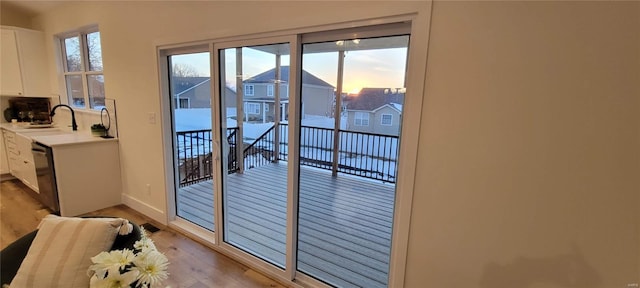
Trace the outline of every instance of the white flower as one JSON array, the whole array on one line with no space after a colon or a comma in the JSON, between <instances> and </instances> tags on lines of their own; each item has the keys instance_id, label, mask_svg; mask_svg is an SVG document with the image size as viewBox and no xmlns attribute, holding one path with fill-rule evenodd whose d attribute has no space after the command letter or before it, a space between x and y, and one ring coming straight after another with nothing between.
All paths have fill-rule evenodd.
<instances>
[{"instance_id":1,"label":"white flower","mask_svg":"<svg viewBox=\"0 0 640 288\"><path fill-rule=\"evenodd\" d=\"M120 275L119 269L110 269L108 273L106 278L95 277L91 278L90 285L91 288L127 288L136 280L138 275L138 271L130 271Z\"/></svg>"},{"instance_id":2,"label":"white flower","mask_svg":"<svg viewBox=\"0 0 640 288\"><path fill-rule=\"evenodd\" d=\"M127 249L121 250L115 250L108 252L102 252L91 258L93 263L88 270L89 277L95 272L93 276L90 280L90 287L129 287L133 282L137 288L148 288L154 285L157 285L168 278L167 268L169 263L165 255L157 251L155 245L151 239L147 237L143 230L140 240L135 242L134 247L138 253L134 253L134 250Z\"/></svg>"},{"instance_id":3,"label":"white flower","mask_svg":"<svg viewBox=\"0 0 640 288\"><path fill-rule=\"evenodd\" d=\"M128 249L122 250L115 250L108 252L102 252L95 256L90 259L95 264L90 266L89 271L93 270L100 278L104 278L106 271L112 269L124 269L127 265L131 263L135 257L135 255L132 250Z\"/></svg>"},{"instance_id":4,"label":"white flower","mask_svg":"<svg viewBox=\"0 0 640 288\"><path fill-rule=\"evenodd\" d=\"M153 242L150 238L144 237L143 238L139 240L134 243L134 248L143 252L144 252L148 250L156 250L155 244Z\"/></svg>"},{"instance_id":5,"label":"white flower","mask_svg":"<svg viewBox=\"0 0 640 288\"><path fill-rule=\"evenodd\" d=\"M159 283L168 278L168 274L166 271L169 263L166 256L154 249L139 253L134 262L134 267L131 268L139 273L138 277L140 284L152 286Z\"/></svg>"}]
</instances>

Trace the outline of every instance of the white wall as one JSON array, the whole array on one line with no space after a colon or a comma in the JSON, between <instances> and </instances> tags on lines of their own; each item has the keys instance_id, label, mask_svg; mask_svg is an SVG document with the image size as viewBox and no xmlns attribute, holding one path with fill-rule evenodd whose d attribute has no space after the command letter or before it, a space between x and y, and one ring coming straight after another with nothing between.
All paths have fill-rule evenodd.
<instances>
[{"instance_id":1,"label":"white wall","mask_svg":"<svg viewBox=\"0 0 640 288\"><path fill-rule=\"evenodd\" d=\"M484 287L488 288L517 287L623 287L640 281L639 250L640 139L640 3L636 2L434 2L431 28L425 100L421 125L420 144L412 219L406 287Z\"/></svg>"},{"instance_id":2,"label":"white wall","mask_svg":"<svg viewBox=\"0 0 640 288\"><path fill-rule=\"evenodd\" d=\"M640 283L639 214L639 130L638 2L554 2L438 2L434 4L421 129L407 139L419 138L420 149L412 214L406 287L626 287L627 283ZM161 126L147 123L147 112L161 114L155 44L176 42L271 31L427 10L425 2L348 2L256 3L210 2L76 2L43 15L33 23L48 36L92 23L101 25L106 93L117 100L124 193L149 209L145 212L161 219L166 209ZM145 183L151 184L151 195L145 193ZM251 23L238 22L251 18ZM567 279L562 283L551 279Z\"/></svg>"}]
</instances>

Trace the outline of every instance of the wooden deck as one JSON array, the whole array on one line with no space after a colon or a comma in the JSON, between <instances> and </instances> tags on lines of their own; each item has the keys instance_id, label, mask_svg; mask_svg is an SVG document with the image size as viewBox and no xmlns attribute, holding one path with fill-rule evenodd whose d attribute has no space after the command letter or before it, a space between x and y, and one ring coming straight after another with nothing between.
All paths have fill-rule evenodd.
<instances>
[{"instance_id":1,"label":"wooden deck","mask_svg":"<svg viewBox=\"0 0 640 288\"><path fill-rule=\"evenodd\" d=\"M394 185L341 174L336 178L332 177L329 171L303 167L300 172L300 182L298 244L298 270L334 285L342 287L387 287L394 195ZM286 167L285 163L264 166L247 170L244 174L228 174L225 202L227 200L226 219L227 232L225 241L281 267L284 265L286 232ZM213 231L213 209L212 180L180 188L178 195L178 215Z\"/></svg>"}]
</instances>

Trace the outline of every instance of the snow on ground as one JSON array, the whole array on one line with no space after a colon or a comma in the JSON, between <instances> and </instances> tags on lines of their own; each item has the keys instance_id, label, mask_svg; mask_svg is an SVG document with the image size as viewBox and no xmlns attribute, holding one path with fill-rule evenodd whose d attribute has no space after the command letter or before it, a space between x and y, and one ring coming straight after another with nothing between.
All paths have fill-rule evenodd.
<instances>
[{"instance_id":1,"label":"snow on ground","mask_svg":"<svg viewBox=\"0 0 640 288\"><path fill-rule=\"evenodd\" d=\"M208 130L212 128L211 109L207 108L194 108L190 109L178 109L174 110L174 116L176 127L176 131ZM270 122L266 123L244 123L243 127L245 138L254 139L261 135L273 125L273 123ZM333 128L334 123L334 119L322 116L310 115L305 115L305 117L302 121L302 126L309 126L325 128ZM227 108L227 128L237 127L237 120L229 118L236 115L236 108ZM347 120L344 116L341 121L341 129L345 129ZM288 123L288 121L283 121L283 123Z\"/></svg>"}]
</instances>

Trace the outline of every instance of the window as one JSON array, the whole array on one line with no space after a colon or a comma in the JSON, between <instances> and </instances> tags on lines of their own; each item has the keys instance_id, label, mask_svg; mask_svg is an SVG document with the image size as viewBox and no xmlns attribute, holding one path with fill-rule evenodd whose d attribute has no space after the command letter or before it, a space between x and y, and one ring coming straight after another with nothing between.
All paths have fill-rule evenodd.
<instances>
[{"instance_id":1,"label":"window","mask_svg":"<svg viewBox=\"0 0 640 288\"><path fill-rule=\"evenodd\" d=\"M355 123L353 123L357 126L369 126L369 113L365 112L355 112Z\"/></svg>"},{"instance_id":2,"label":"window","mask_svg":"<svg viewBox=\"0 0 640 288\"><path fill-rule=\"evenodd\" d=\"M249 114L260 114L260 104L258 103L245 103L245 112Z\"/></svg>"},{"instance_id":3,"label":"window","mask_svg":"<svg viewBox=\"0 0 640 288\"><path fill-rule=\"evenodd\" d=\"M269 84L268 86L267 84L267 96L271 96L270 97L274 96L274 86L273 84Z\"/></svg>"},{"instance_id":4,"label":"window","mask_svg":"<svg viewBox=\"0 0 640 288\"><path fill-rule=\"evenodd\" d=\"M264 103L264 111L267 112L269 111L269 104L268 103Z\"/></svg>"},{"instance_id":5,"label":"window","mask_svg":"<svg viewBox=\"0 0 640 288\"><path fill-rule=\"evenodd\" d=\"M64 70L63 74L69 105L78 108L92 109L99 110L105 106L104 80L102 59L100 33L96 28L69 34L60 37L63 64Z\"/></svg>"},{"instance_id":6,"label":"window","mask_svg":"<svg viewBox=\"0 0 640 288\"><path fill-rule=\"evenodd\" d=\"M391 126L392 124L393 115L391 114L382 114L381 117L381 125L387 126Z\"/></svg>"},{"instance_id":7,"label":"window","mask_svg":"<svg viewBox=\"0 0 640 288\"><path fill-rule=\"evenodd\" d=\"M175 104L178 109L186 109L190 108L190 103L189 98L179 98L177 99Z\"/></svg>"},{"instance_id":8,"label":"window","mask_svg":"<svg viewBox=\"0 0 640 288\"><path fill-rule=\"evenodd\" d=\"M254 85L252 85L246 84L248 85L244 85L244 95L249 96L254 96Z\"/></svg>"}]
</instances>

